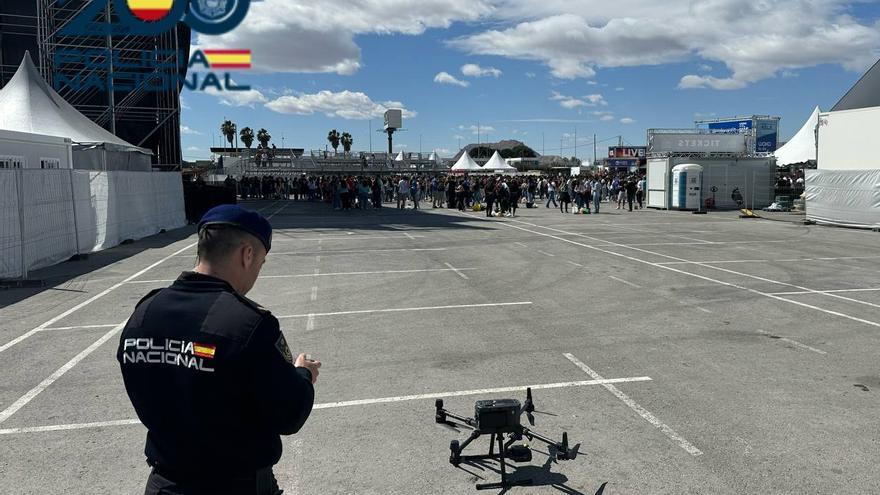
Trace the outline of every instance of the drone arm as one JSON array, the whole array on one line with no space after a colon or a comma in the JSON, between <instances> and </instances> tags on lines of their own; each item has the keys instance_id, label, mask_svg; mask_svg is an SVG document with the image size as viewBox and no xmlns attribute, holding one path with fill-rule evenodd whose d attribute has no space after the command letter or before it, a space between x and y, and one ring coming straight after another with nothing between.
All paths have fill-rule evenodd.
<instances>
[{"instance_id":1,"label":"drone arm","mask_svg":"<svg viewBox=\"0 0 880 495\"><path fill-rule=\"evenodd\" d=\"M443 408L443 401L439 399L435 401L435 421L438 423L446 423L450 418L462 423L463 426L474 428L476 423L474 419L461 416L450 412Z\"/></svg>"},{"instance_id":2,"label":"drone arm","mask_svg":"<svg viewBox=\"0 0 880 495\"><path fill-rule=\"evenodd\" d=\"M523 427L523 435L530 439L536 439L550 446L553 446L561 449L564 451L569 451L568 446L567 435L564 431L562 442L558 442L529 430L528 428Z\"/></svg>"}]
</instances>

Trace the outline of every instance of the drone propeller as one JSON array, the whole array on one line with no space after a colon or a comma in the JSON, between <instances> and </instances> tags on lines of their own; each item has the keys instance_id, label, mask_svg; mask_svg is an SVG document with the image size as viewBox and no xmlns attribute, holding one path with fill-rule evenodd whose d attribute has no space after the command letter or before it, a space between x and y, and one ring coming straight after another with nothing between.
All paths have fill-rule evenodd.
<instances>
[{"instance_id":1,"label":"drone propeller","mask_svg":"<svg viewBox=\"0 0 880 495\"><path fill-rule=\"evenodd\" d=\"M534 405L531 388L529 387L526 391L527 396L525 401L523 405L523 410L531 426L535 426L535 421L534 414L541 414L551 416L556 416L558 415L549 412L537 410Z\"/></svg>"}]
</instances>

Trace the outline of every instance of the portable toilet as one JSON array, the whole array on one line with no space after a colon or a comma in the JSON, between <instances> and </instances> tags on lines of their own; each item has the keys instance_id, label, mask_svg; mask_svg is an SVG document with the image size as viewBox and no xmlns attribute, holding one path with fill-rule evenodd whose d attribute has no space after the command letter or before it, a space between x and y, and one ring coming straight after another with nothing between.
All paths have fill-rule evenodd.
<instances>
[{"instance_id":1,"label":"portable toilet","mask_svg":"<svg viewBox=\"0 0 880 495\"><path fill-rule=\"evenodd\" d=\"M702 199L702 183L703 167L698 164L681 164L672 168L672 198L671 205L673 209L684 210L700 210Z\"/></svg>"}]
</instances>

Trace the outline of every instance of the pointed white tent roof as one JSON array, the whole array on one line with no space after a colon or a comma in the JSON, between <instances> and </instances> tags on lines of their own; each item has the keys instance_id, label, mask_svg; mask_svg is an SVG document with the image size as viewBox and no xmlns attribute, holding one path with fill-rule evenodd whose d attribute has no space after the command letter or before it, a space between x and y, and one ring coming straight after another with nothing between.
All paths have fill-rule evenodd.
<instances>
[{"instance_id":1,"label":"pointed white tent roof","mask_svg":"<svg viewBox=\"0 0 880 495\"><path fill-rule=\"evenodd\" d=\"M438 159L437 153L433 152L429 155L428 160L431 161L435 161L435 163Z\"/></svg>"},{"instance_id":2,"label":"pointed white tent roof","mask_svg":"<svg viewBox=\"0 0 880 495\"><path fill-rule=\"evenodd\" d=\"M480 171L483 169L472 159L467 151L464 151L461 156L455 165L451 169L452 171L459 172L467 172Z\"/></svg>"},{"instance_id":3,"label":"pointed white tent roof","mask_svg":"<svg viewBox=\"0 0 880 495\"><path fill-rule=\"evenodd\" d=\"M815 131L818 121L820 110L817 106L809 118L802 127L789 142L775 152L777 160L777 166L782 166L816 160L816 136Z\"/></svg>"},{"instance_id":4,"label":"pointed white tent roof","mask_svg":"<svg viewBox=\"0 0 880 495\"><path fill-rule=\"evenodd\" d=\"M488 170L499 172L516 172L516 168L509 165L503 159L498 151L495 152L488 162L483 166L483 170L490 171Z\"/></svg>"},{"instance_id":5,"label":"pointed white tent roof","mask_svg":"<svg viewBox=\"0 0 880 495\"><path fill-rule=\"evenodd\" d=\"M398 155L395 157L394 161L401 162L407 161L406 160L403 151L400 151Z\"/></svg>"},{"instance_id":6,"label":"pointed white tent roof","mask_svg":"<svg viewBox=\"0 0 880 495\"><path fill-rule=\"evenodd\" d=\"M15 75L0 91L0 129L70 138L76 144L98 144L107 143L150 154L149 150L137 147L121 139L92 121L77 110L65 100L45 82L32 61L30 55L26 53Z\"/></svg>"}]
</instances>

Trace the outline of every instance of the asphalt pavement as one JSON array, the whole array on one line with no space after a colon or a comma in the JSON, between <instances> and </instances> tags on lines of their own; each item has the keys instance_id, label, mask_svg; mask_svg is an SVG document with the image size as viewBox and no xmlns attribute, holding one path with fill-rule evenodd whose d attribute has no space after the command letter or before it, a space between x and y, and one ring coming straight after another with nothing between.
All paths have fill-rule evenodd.
<instances>
[{"instance_id":1,"label":"asphalt pavement","mask_svg":"<svg viewBox=\"0 0 880 495\"><path fill-rule=\"evenodd\" d=\"M286 494L459 494L498 477L496 463L449 465L449 442L468 435L433 423L435 398L459 414L472 414L475 399L525 397L525 387L534 385L536 431L555 438L565 431L580 452L576 460L555 463L537 441L532 462L514 465L513 478L532 478L536 486L512 488L509 493L593 493L607 481L606 494L879 493L880 381L877 358L880 321L880 233L741 218L735 212L691 213L648 210L624 211L604 203L600 215L562 214L557 208L520 209L516 218L489 218L483 213L431 208L427 201L420 210L333 211L326 205L284 201L250 201L244 205L264 212L276 229L272 251L251 296L278 316L293 353L308 352L324 363L317 387L316 409L301 433L284 439L284 454L275 472ZM19 494L142 493L148 470L143 457L144 430L128 402L114 356L119 327L140 297L194 266L195 233L188 227L37 272L46 287L0 290L0 492ZM488 451L488 440L480 439L466 453Z\"/></svg>"}]
</instances>

